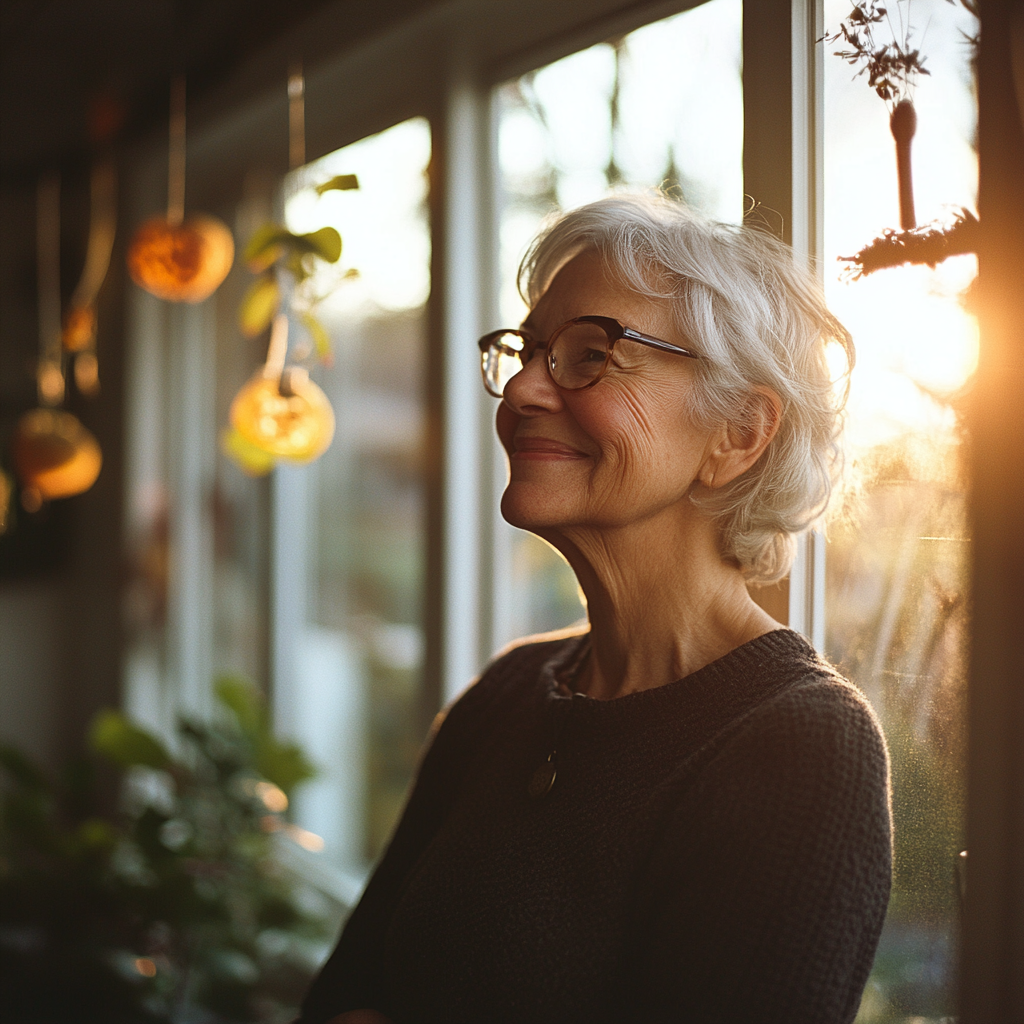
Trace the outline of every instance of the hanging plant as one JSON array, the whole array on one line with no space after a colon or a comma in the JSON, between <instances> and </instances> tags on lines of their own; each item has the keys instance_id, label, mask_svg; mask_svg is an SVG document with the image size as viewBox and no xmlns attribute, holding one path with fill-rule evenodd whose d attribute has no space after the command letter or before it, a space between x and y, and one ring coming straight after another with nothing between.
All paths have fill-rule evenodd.
<instances>
[{"instance_id":1,"label":"hanging plant","mask_svg":"<svg viewBox=\"0 0 1024 1024\"><path fill-rule=\"evenodd\" d=\"M127 261L130 274L138 285L157 297L168 301L198 303L209 297L222 284L234 261L234 242L230 231L221 220L206 214L194 214L185 219L185 86L183 78L177 78L172 85L170 130L167 214L147 220L137 231L129 249Z\"/></svg>"},{"instance_id":2,"label":"hanging plant","mask_svg":"<svg viewBox=\"0 0 1024 1024\"><path fill-rule=\"evenodd\" d=\"M326 290L320 290L324 267L339 263L343 242L337 229L327 226L306 234L295 234L279 223L268 223L258 228L245 247L243 258L256 277L240 304L238 319L240 331L247 337L255 337L272 327L266 362L240 390L231 404L230 427L222 436L222 449L247 473L258 476L270 471L278 458L300 463L313 461L325 451L333 438L335 419L328 397L309 377L307 363L314 358L327 365L331 358L329 333L316 314L317 307L345 277L354 276L354 271L335 276ZM293 169L304 161L304 84L300 72L293 70L288 83L290 131L289 136L290 163ZM337 175L315 187L318 196L332 190L351 190L360 187L355 174ZM299 325L304 336L292 352L293 362L289 363L290 324Z\"/></svg>"},{"instance_id":3,"label":"hanging plant","mask_svg":"<svg viewBox=\"0 0 1024 1024\"><path fill-rule=\"evenodd\" d=\"M270 223L258 228L244 249L244 259L250 270L259 275L244 297L239 310L239 327L247 337L256 337L268 328L281 307L283 293L281 275L287 274L290 294L290 308L309 332L317 356L323 361L330 360L329 334L314 314L315 308L328 295L315 292L314 279L318 263L337 264L342 252L342 237L335 228L327 226L311 233L298 235L277 224ZM359 188L355 176L350 174L351 183L344 187Z\"/></svg>"},{"instance_id":4,"label":"hanging plant","mask_svg":"<svg viewBox=\"0 0 1024 1024\"><path fill-rule=\"evenodd\" d=\"M969 211L961 207L948 222L936 221L918 228L914 199L912 164L912 144L917 128L917 115L911 95L918 76L931 74L924 65L924 55L910 45L911 24L900 15L901 38L897 38L888 9L878 0L858 1L836 32L823 38L828 44L843 43L844 47L833 54L859 69L854 77L866 75L869 85L886 104L890 113L890 129L896 148L900 225L899 231L888 229L853 256L840 258L854 279L885 268L911 263L934 265L952 255L975 251L977 220ZM889 25L890 39L882 41L876 38L876 27ZM965 6L975 14L970 0L964 0Z\"/></svg>"}]
</instances>

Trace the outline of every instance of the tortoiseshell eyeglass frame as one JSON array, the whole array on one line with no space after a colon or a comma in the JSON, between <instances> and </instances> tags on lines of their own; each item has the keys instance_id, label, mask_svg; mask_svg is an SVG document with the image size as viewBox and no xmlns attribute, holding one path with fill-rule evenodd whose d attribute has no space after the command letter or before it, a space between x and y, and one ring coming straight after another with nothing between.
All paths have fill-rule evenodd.
<instances>
[{"instance_id":1,"label":"tortoiseshell eyeglass frame","mask_svg":"<svg viewBox=\"0 0 1024 1024\"><path fill-rule=\"evenodd\" d=\"M586 390L598 384L611 366L615 345L619 340L626 339L661 350L695 359L702 359L701 355L681 346L642 333L624 325L614 318L596 315L587 315L571 319L558 327L545 345L545 365L552 382L562 390L571 391ZM604 363L594 378L586 383L575 388L564 385L555 378L551 361L551 350L556 340L567 328L582 323L591 323L601 328L610 340ZM494 397L502 398L503 394L492 384L488 372L488 357L492 348L496 348L506 355L518 357L522 365L526 365L541 345L533 341L522 330L502 329L485 334L478 342L481 353L481 367L485 389ZM511 336L521 340L521 348L517 349L499 343L499 340Z\"/></svg>"}]
</instances>

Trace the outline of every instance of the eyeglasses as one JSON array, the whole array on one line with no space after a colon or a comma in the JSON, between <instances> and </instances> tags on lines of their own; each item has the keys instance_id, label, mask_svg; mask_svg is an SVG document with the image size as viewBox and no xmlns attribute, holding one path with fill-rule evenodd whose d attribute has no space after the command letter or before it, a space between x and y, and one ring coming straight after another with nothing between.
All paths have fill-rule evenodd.
<instances>
[{"instance_id":1,"label":"eyeglasses","mask_svg":"<svg viewBox=\"0 0 1024 1024\"><path fill-rule=\"evenodd\" d=\"M546 345L546 365L552 381L561 389L574 391L592 387L600 381L612 364L612 356L616 343L623 338L661 350L697 359L702 357L688 349L638 332L609 317L588 315L575 318L559 326L552 334ZM485 335L479 342L482 358L481 364L484 386L491 395L501 398L508 381L528 363L540 346L519 330L502 329Z\"/></svg>"}]
</instances>

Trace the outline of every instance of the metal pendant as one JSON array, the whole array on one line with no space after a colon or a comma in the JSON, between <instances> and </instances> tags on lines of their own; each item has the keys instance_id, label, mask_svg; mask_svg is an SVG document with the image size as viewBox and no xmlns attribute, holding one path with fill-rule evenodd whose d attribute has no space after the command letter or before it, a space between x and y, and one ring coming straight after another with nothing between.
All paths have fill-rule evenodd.
<instances>
[{"instance_id":1,"label":"metal pendant","mask_svg":"<svg viewBox=\"0 0 1024 1024\"><path fill-rule=\"evenodd\" d=\"M531 775L527 789L529 797L534 800L539 800L545 797L552 789L556 779L557 773L554 761L555 752L553 751L548 757L546 762L537 768Z\"/></svg>"}]
</instances>

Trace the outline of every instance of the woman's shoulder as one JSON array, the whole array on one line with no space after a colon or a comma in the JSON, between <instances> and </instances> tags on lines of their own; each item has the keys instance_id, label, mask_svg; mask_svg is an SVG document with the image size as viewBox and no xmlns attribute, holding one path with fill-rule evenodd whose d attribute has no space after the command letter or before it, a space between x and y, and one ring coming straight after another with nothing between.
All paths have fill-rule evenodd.
<instances>
[{"instance_id":1,"label":"woman's shoulder","mask_svg":"<svg viewBox=\"0 0 1024 1024\"><path fill-rule=\"evenodd\" d=\"M862 692L834 666L803 641L803 649L790 664L790 682L756 710L756 716L765 722L788 722L794 727L814 733L847 733L851 731L873 737L884 743L881 727L873 708Z\"/></svg>"},{"instance_id":2,"label":"woman's shoulder","mask_svg":"<svg viewBox=\"0 0 1024 1024\"><path fill-rule=\"evenodd\" d=\"M856 776L863 780L872 777L885 788L888 784L888 753L883 731L874 709L860 690L800 637L790 648L792 652L783 669L786 679L770 696L756 704L737 722L724 746L745 750L776 770L783 765L821 777L832 775Z\"/></svg>"}]
</instances>

